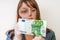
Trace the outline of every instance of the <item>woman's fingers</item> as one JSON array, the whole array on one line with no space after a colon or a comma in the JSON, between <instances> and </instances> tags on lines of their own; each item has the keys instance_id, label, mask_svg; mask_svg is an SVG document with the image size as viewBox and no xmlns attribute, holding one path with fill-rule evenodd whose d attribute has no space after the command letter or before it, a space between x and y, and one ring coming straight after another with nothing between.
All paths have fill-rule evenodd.
<instances>
[{"instance_id":1,"label":"woman's fingers","mask_svg":"<svg viewBox=\"0 0 60 40\"><path fill-rule=\"evenodd\" d=\"M41 40L41 37L34 37L34 39L32 40Z\"/></svg>"},{"instance_id":2,"label":"woman's fingers","mask_svg":"<svg viewBox=\"0 0 60 40\"><path fill-rule=\"evenodd\" d=\"M15 29L15 35L21 35L21 33L18 29L18 27L13 28Z\"/></svg>"},{"instance_id":3,"label":"woman's fingers","mask_svg":"<svg viewBox=\"0 0 60 40\"><path fill-rule=\"evenodd\" d=\"M46 40L42 37L33 37L35 38L31 40Z\"/></svg>"}]
</instances>

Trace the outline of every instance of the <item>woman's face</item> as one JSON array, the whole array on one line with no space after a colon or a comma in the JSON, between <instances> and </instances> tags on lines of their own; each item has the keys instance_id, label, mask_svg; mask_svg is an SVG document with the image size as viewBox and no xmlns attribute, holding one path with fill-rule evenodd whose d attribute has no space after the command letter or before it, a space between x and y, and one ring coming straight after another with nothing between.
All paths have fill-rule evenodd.
<instances>
[{"instance_id":1,"label":"woman's face","mask_svg":"<svg viewBox=\"0 0 60 40\"><path fill-rule=\"evenodd\" d=\"M19 15L21 18L30 19L36 19L36 9L32 7L28 7L25 3L22 3L22 5L19 10Z\"/></svg>"}]
</instances>

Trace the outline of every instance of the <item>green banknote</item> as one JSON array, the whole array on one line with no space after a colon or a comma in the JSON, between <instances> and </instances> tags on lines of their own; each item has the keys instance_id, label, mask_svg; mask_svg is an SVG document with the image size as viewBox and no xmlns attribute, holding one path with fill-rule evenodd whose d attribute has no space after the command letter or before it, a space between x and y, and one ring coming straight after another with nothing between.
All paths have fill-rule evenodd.
<instances>
[{"instance_id":1,"label":"green banknote","mask_svg":"<svg viewBox=\"0 0 60 40\"><path fill-rule=\"evenodd\" d=\"M46 37L46 20L31 20L23 19L19 19L18 24L19 31L23 34L33 35L37 36L41 36Z\"/></svg>"}]
</instances>

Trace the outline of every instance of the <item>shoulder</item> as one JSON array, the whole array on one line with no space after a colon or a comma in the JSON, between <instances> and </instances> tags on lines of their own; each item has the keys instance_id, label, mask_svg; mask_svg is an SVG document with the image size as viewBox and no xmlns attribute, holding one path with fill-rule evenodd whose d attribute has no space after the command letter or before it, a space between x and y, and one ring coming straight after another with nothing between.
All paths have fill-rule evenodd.
<instances>
[{"instance_id":1,"label":"shoulder","mask_svg":"<svg viewBox=\"0 0 60 40\"><path fill-rule=\"evenodd\" d=\"M47 29L47 34L55 34L53 30L49 29Z\"/></svg>"},{"instance_id":2,"label":"shoulder","mask_svg":"<svg viewBox=\"0 0 60 40\"><path fill-rule=\"evenodd\" d=\"M50 29L47 29L47 31L48 31L46 35L46 39L55 40L56 40L54 31Z\"/></svg>"},{"instance_id":3,"label":"shoulder","mask_svg":"<svg viewBox=\"0 0 60 40\"><path fill-rule=\"evenodd\" d=\"M15 37L14 30L13 28L11 31L10 29L7 33L7 39L9 35L10 40L11 39L13 39L14 35Z\"/></svg>"}]
</instances>

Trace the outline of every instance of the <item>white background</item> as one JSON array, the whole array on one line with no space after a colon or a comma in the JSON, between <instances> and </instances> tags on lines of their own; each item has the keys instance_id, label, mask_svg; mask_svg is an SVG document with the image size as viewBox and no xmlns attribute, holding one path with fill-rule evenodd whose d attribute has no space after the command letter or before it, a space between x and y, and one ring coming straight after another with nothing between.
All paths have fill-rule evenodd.
<instances>
[{"instance_id":1,"label":"white background","mask_svg":"<svg viewBox=\"0 0 60 40\"><path fill-rule=\"evenodd\" d=\"M60 32L59 29L60 31L60 0L39 0L37 1L40 9L41 17L42 19L47 20L47 25L48 23L47 27L51 29L55 32L56 36L56 39L59 40L60 40L60 34L59 36ZM12 28L16 22L16 15L17 5L19 0L0 0L0 40L5 40L6 38L6 31Z\"/></svg>"}]
</instances>

